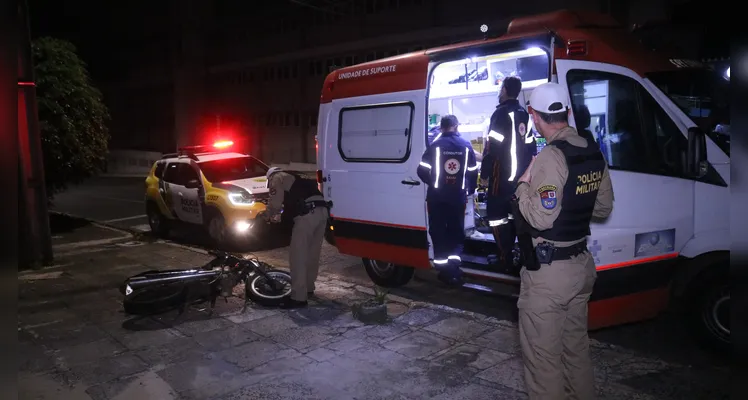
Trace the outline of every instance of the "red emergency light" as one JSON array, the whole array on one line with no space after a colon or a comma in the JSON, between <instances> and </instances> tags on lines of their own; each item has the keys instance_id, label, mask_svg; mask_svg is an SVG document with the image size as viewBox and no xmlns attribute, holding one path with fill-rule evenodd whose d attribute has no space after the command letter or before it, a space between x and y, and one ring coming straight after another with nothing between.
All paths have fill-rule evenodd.
<instances>
[{"instance_id":1,"label":"red emergency light","mask_svg":"<svg viewBox=\"0 0 748 400\"><path fill-rule=\"evenodd\" d=\"M569 40L567 43L567 55L572 56L583 56L587 55L587 42L580 40Z\"/></svg>"},{"instance_id":2,"label":"red emergency light","mask_svg":"<svg viewBox=\"0 0 748 400\"><path fill-rule=\"evenodd\" d=\"M234 142L230 140L222 140L214 142L213 147L217 149L224 149L230 147L234 145Z\"/></svg>"}]
</instances>

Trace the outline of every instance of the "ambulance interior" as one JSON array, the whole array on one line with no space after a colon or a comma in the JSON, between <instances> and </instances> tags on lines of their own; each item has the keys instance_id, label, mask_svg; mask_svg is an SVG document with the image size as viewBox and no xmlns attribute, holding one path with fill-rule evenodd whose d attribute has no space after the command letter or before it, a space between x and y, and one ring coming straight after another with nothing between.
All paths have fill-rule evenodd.
<instances>
[{"instance_id":1,"label":"ambulance interior","mask_svg":"<svg viewBox=\"0 0 748 400\"><path fill-rule=\"evenodd\" d=\"M502 80L510 76L518 76L522 81L522 91L519 96L519 103L525 106L533 88L548 81L549 61L547 53L537 47L521 51L476 57L442 63L433 70L430 84L428 110L428 139L430 144L438 135L441 116L450 114L455 115L460 123L458 130L463 138L471 142L477 155L481 155L488 132L490 118L498 104L498 95ZM485 188L479 187L478 194L470 198L466 208L465 223L466 234L465 253L476 256L475 264L486 264L484 255L496 253L496 246L485 216L486 205L483 192ZM545 140L534 130L539 150L545 145ZM468 261L464 253L462 261Z\"/></svg>"}]
</instances>

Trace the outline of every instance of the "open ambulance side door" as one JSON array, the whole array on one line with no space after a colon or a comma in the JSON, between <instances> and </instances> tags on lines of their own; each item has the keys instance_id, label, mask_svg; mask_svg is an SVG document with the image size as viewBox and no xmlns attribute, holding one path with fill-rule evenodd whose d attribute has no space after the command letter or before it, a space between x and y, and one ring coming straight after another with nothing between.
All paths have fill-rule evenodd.
<instances>
[{"instance_id":1,"label":"open ambulance side door","mask_svg":"<svg viewBox=\"0 0 748 400\"><path fill-rule=\"evenodd\" d=\"M323 176L325 197L333 202L332 216L336 247L341 253L401 266L430 268L425 201L426 186L417 177L417 169L422 155L426 148L425 115L425 88L355 97L335 99L330 103L325 133L324 163L321 167ZM422 71L424 87L426 72L425 64Z\"/></svg>"},{"instance_id":2,"label":"open ambulance side door","mask_svg":"<svg viewBox=\"0 0 748 400\"><path fill-rule=\"evenodd\" d=\"M615 198L612 214L604 221L593 221L588 245L597 265L598 279L590 303L590 329L653 317L667 305L667 286L672 276L676 257L694 234L694 199L695 181L687 175L687 127L661 104L656 93L652 93L639 75L629 69L612 64L571 60L556 60L558 82L569 90L577 131L587 129L597 142L608 162ZM588 126L580 126L579 107L587 107L591 117ZM623 302L624 298L636 303Z\"/></svg>"}]
</instances>

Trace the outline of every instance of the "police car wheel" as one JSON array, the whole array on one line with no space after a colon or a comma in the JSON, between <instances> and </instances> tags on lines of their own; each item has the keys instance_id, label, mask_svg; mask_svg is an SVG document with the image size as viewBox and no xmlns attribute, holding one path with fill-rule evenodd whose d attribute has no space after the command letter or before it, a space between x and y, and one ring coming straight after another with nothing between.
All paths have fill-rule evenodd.
<instances>
[{"instance_id":1,"label":"police car wheel","mask_svg":"<svg viewBox=\"0 0 748 400\"><path fill-rule=\"evenodd\" d=\"M163 216L155 205L149 203L147 210L147 214L149 225L151 230L156 236L160 237L164 237L168 235L170 228L168 224L168 220Z\"/></svg>"},{"instance_id":2,"label":"police car wheel","mask_svg":"<svg viewBox=\"0 0 748 400\"><path fill-rule=\"evenodd\" d=\"M364 258L363 261L366 271L371 280L378 286L390 288L396 288L406 285L413 277L415 270L411 267L396 265L392 263Z\"/></svg>"},{"instance_id":3,"label":"police car wheel","mask_svg":"<svg viewBox=\"0 0 748 400\"><path fill-rule=\"evenodd\" d=\"M221 246L227 244L229 237L228 231L224 219L218 212L209 218L207 229L209 236L216 246Z\"/></svg>"}]
</instances>

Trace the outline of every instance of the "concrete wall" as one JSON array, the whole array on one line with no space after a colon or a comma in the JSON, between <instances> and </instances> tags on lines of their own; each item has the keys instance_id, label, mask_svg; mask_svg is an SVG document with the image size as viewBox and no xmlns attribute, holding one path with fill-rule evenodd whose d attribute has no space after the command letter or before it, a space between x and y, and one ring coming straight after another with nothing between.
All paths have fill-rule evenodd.
<instances>
[{"instance_id":1,"label":"concrete wall","mask_svg":"<svg viewBox=\"0 0 748 400\"><path fill-rule=\"evenodd\" d=\"M146 177L154 163L162 157L162 153L156 152L128 150L110 150L107 160L106 170L103 175L112 176Z\"/></svg>"}]
</instances>

